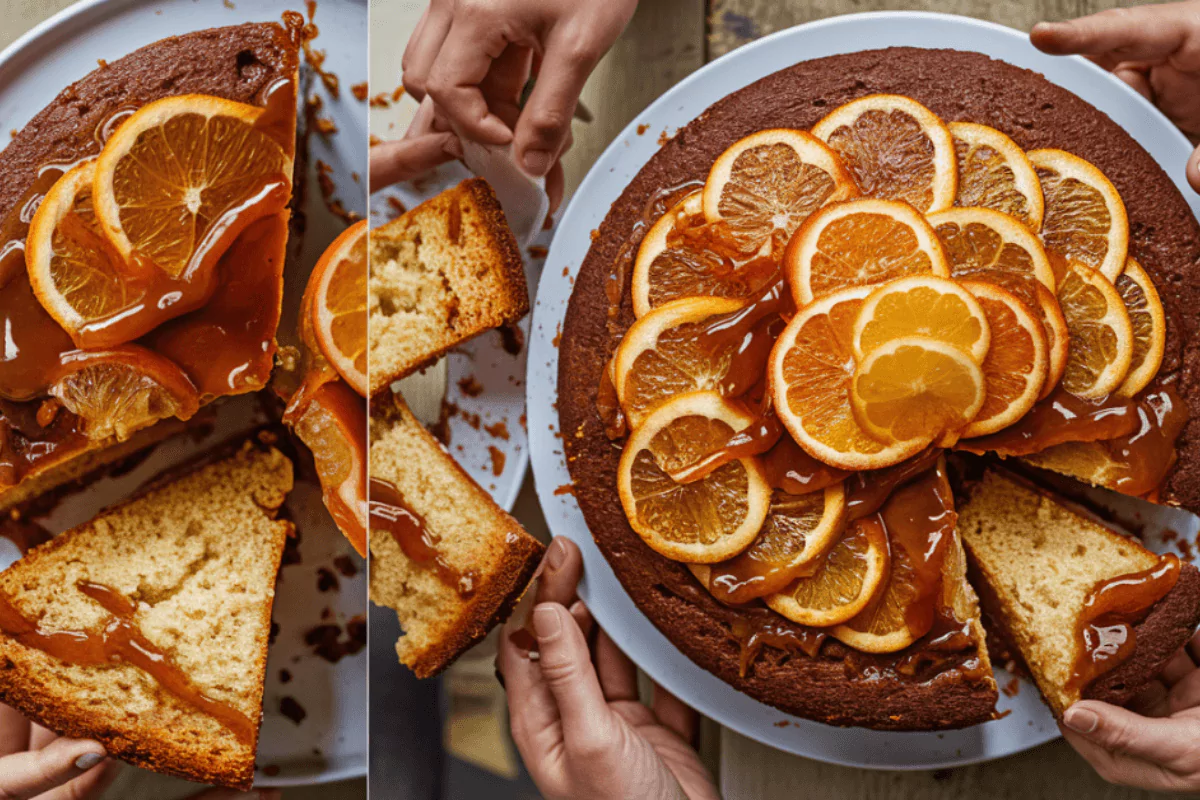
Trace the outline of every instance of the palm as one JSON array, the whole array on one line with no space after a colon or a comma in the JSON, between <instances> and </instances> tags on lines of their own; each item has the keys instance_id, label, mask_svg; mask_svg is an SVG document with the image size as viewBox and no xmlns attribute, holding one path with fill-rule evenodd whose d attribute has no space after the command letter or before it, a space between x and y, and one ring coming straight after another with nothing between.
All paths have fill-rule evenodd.
<instances>
[{"instance_id":1,"label":"palm","mask_svg":"<svg viewBox=\"0 0 1200 800\"><path fill-rule=\"evenodd\" d=\"M610 702L610 707L629 727L642 746L649 747L657 758L670 773L688 798L707 798L713 796L711 779L699 759L695 750L682 739L679 734L662 723L654 712L639 702L625 701Z\"/></svg>"}]
</instances>

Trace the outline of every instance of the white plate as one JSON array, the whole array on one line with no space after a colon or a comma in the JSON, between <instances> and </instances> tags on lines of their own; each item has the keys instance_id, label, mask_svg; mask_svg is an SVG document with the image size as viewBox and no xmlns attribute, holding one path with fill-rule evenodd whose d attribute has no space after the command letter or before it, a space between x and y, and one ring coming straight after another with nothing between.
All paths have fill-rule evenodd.
<instances>
[{"instance_id":1,"label":"white plate","mask_svg":"<svg viewBox=\"0 0 1200 800\"><path fill-rule=\"evenodd\" d=\"M273 611L281 630L270 652L258 764L274 773L255 775L258 786L305 785L365 776L367 759L365 651L333 665L313 655L303 640L303 633L321 622L321 612L328 606L336 623L366 613L366 578L362 560L353 555L359 574L353 579L341 578L339 593L317 591L317 568L329 567L335 554L354 554L321 506L315 486L299 484L286 504L302 529L301 563L283 568ZM285 8L305 9L302 0L235 0L227 5L221 0L85 0L44 21L0 54L0 147L9 143L9 129L19 129L67 85L95 69L98 59L113 60L160 38L200 29L257 21L278 21ZM332 100L317 80L313 88L326 99L323 113L333 118L340 131L327 141L313 135L310 156L332 165L339 195L347 207L365 214L366 194L350 173L366 174L367 105L354 99L348 87L366 79L367 65L363 47L368 31L367 0L319 0L315 20L321 30L315 46L328 51L326 65L342 79L341 101ZM47 522L53 532L83 521L123 496L154 472L256 422L253 400L243 399L222 406L216 432L197 445L185 437L160 446L147 461L123 478L101 481L63 502ZM300 268L288 272L281 340L294 328L294 306L320 253L344 226L325 210L310 170L308 224ZM293 695L309 714L299 726L279 713L280 697ZM140 785L156 779L128 772L121 780ZM287 668L293 677L287 685L280 682L280 670Z\"/></svg>"},{"instance_id":2,"label":"white plate","mask_svg":"<svg viewBox=\"0 0 1200 800\"><path fill-rule=\"evenodd\" d=\"M1036 51L1022 32L964 17L929 13L886 12L843 16L782 31L745 46L699 70L667 92L629 124L591 169L564 215L545 267L534 313L527 392L531 451L538 495L552 532L572 538L583 549L586 577L579 591L600 623L647 674L697 710L744 735L787 752L837 764L880 769L930 769L958 766L998 758L1038 745L1059 735L1032 685L1024 685L1016 697L1000 696L999 708L1008 716L964 730L935 733L890 733L851 728L836 728L792 717L756 701L697 666L672 645L634 605L594 543L576 501L568 494L556 494L556 488L571 483L557 435L556 389L559 353L554 343L577 272L590 246L589 231L599 228L612 203L657 149L657 131L670 135L727 94L798 61L875 48L902 46L972 50L1039 72L1093 104L1132 134L1170 175L1199 216L1200 200L1187 185L1183 169L1191 149L1183 135L1145 100L1115 78L1080 58L1052 58ZM1145 520L1194 540L1199 520L1183 512L1144 506ZM1150 536L1151 546L1163 547L1161 536ZM649 126L650 135L637 135L638 126ZM1126 507L1136 502L1120 498L1117 503ZM1002 686L1009 678L997 673Z\"/></svg>"}]
</instances>

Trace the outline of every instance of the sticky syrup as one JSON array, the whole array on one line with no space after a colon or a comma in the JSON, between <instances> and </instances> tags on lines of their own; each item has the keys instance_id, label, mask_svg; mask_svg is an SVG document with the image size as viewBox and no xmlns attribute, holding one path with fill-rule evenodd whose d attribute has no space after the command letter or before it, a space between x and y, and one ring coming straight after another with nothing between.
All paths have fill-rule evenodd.
<instances>
[{"instance_id":1,"label":"sticky syrup","mask_svg":"<svg viewBox=\"0 0 1200 800\"><path fill-rule=\"evenodd\" d=\"M1115 466L1107 486L1128 495L1149 496L1157 492L1177 458L1175 445L1189 419L1189 411L1185 401L1176 389L1173 380L1148 389L1136 398L1137 428L1134 432L1099 443Z\"/></svg>"},{"instance_id":2,"label":"sticky syrup","mask_svg":"<svg viewBox=\"0 0 1200 800\"><path fill-rule=\"evenodd\" d=\"M957 449L977 454L991 452L1004 457L1029 455L1063 443L1108 440L1131 435L1137 430L1139 423L1136 404L1130 400L1111 396L1097 402L1080 399L1060 387L1044 400L1040 401L1023 417L1012 425L991 435L959 441Z\"/></svg>"},{"instance_id":3,"label":"sticky syrup","mask_svg":"<svg viewBox=\"0 0 1200 800\"><path fill-rule=\"evenodd\" d=\"M231 706L209 696L189 678L170 656L145 637L135 619L138 609L135 603L115 590L97 583L79 582L76 588L108 611L113 616L99 631L55 631L42 629L39 624L24 617L7 596L0 593L0 630L24 646L39 650L60 661L74 666L103 667L124 663L140 669L152 678L164 691L223 724L244 744L253 744L258 727L249 717Z\"/></svg>"},{"instance_id":4,"label":"sticky syrup","mask_svg":"<svg viewBox=\"0 0 1200 800\"><path fill-rule=\"evenodd\" d=\"M438 549L439 542L435 534L428 529L425 518L408 506L395 484L373 477L369 479L370 517L370 530L384 530L390 534L411 561L424 568L432 569L442 583L465 596L473 593L478 577L474 572L461 572L448 564Z\"/></svg>"},{"instance_id":5,"label":"sticky syrup","mask_svg":"<svg viewBox=\"0 0 1200 800\"><path fill-rule=\"evenodd\" d=\"M767 645L786 652L800 652L811 658L815 658L827 637L826 633L820 630L791 623L764 608L744 609L740 615L731 621L729 634L739 646L739 675L744 678Z\"/></svg>"}]
</instances>

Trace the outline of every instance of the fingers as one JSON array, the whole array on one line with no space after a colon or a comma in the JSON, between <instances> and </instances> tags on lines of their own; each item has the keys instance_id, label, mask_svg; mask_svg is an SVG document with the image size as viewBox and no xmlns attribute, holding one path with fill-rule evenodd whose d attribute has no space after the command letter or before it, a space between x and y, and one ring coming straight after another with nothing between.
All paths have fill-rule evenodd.
<instances>
[{"instance_id":1,"label":"fingers","mask_svg":"<svg viewBox=\"0 0 1200 800\"><path fill-rule=\"evenodd\" d=\"M1182 679L1197 669L1186 650L1182 649L1168 660L1161 673L1161 680L1168 687L1172 687Z\"/></svg>"},{"instance_id":2,"label":"fingers","mask_svg":"<svg viewBox=\"0 0 1200 800\"><path fill-rule=\"evenodd\" d=\"M1039 23L1033 28L1030 39L1036 48L1053 55L1081 54L1114 58L1120 61L1151 61L1164 59L1183 48L1194 35L1188 10L1183 3L1124 9L1113 9L1070 21L1054 23Z\"/></svg>"},{"instance_id":3,"label":"fingers","mask_svg":"<svg viewBox=\"0 0 1200 800\"><path fill-rule=\"evenodd\" d=\"M0 757L13 753L24 751L28 748L30 736L30 724L22 714L5 705L0 705Z\"/></svg>"},{"instance_id":4,"label":"fingers","mask_svg":"<svg viewBox=\"0 0 1200 800\"><path fill-rule=\"evenodd\" d=\"M38 796L35 800L80 800L85 797L89 799L99 797L110 787L117 777L120 765L112 760L107 760L81 776L43 795Z\"/></svg>"},{"instance_id":5,"label":"fingers","mask_svg":"<svg viewBox=\"0 0 1200 800\"><path fill-rule=\"evenodd\" d=\"M429 95L464 135L485 144L504 145L512 140L512 133L502 120L491 111L480 86L488 74L494 60L502 55L508 45L500 26L487 24L478 16L457 19L450 30L430 72L426 88Z\"/></svg>"},{"instance_id":6,"label":"fingers","mask_svg":"<svg viewBox=\"0 0 1200 800\"><path fill-rule=\"evenodd\" d=\"M1194 669L1172 686L1168 697L1170 713L1194 709L1200 709L1200 669Z\"/></svg>"},{"instance_id":7,"label":"fingers","mask_svg":"<svg viewBox=\"0 0 1200 800\"><path fill-rule=\"evenodd\" d=\"M1190 184L1195 191L1200 193L1200 148L1197 148L1193 153L1187 165L1187 177ZM1200 662L1200 639L1194 638L1189 645L1189 650L1197 661Z\"/></svg>"},{"instance_id":8,"label":"fingers","mask_svg":"<svg viewBox=\"0 0 1200 800\"><path fill-rule=\"evenodd\" d=\"M7 756L0 760L0 798L7 800L26 800L48 792L73 780L98 767L107 757L102 745L96 741L59 738L40 750L32 750Z\"/></svg>"},{"instance_id":9,"label":"fingers","mask_svg":"<svg viewBox=\"0 0 1200 800\"><path fill-rule=\"evenodd\" d=\"M595 653L595 664L599 682L605 698L610 701L638 701L638 692L636 668L633 664L602 629L597 635Z\"/></svg>"},{"instance_id":10,"label":"fingers","mask_svg":"<svg viewBox=\"0 0 1200 800\"><path fill-rule=\"evenodd\" d=\"M555 537L549 546L540 569L536 598L536 603L556 603L568 608L574 603L579 582L582 576L583 568L582 556L577 544L563 537Z\"/></svg>"},{"instance_id":11,"label":"fingers","mask_svg":"<svg viewBox=\"0 0 1200 800\"><path fill-rule=\"evenodd\" d=\"M1168 766L1176 761L1186 758L1195 738L1195 732L1189 732L1190 722L1169 718L1147 718L1125 709L1102 702L1087 700L1072 705L1064 716L1064 724L1092 744L1110 752L1122 754Z\"/></svg>"},{"instance_id":12,"label":"fingers","mask_svg":"<svg viewBox=\"0 0 1200 800\"><path fill-rule=\"evenodd\" d=\"M1148 77L1145 71L1123 65L1119 65L1112 70L1115 75L1149 101L1153 102L1154 93Z\"/></svg>"},{"instance_id":13,"label":"fingers","mask_svg":"<svg viewBox=\"0 0 1200 800\"><path fill-rule=\"evenodd\" d=\"M699 723L699 715L693 709L686 705L671 693L656 683L654 686L653 709L660 722L676 733L685 741L694 746L698 737Z\"/></svg>"},{"instance_id":14,"label":"fingers","mask_svg":"<svg viewBox=\"0 0 1200 800\"><path fill-rule=\"evenodd\" d=\"M433 3L425 13L409 40L402 58L402 80L406 91L418 100L424 100L430 71L450 29L453 13L447 8L445 3Z\"/></svg>"},{"instance_id":15,"label":"fingers","mask_svg":"<svg viewBox=\"0 0 1200 800\"><path fill-rule=\"evenodd\" d=\"M426 173L441 164L461 156L461 144L453 133L432 133L399 140L383 142L369 148L369 184L372 191L403 181L412 180Z\"/></svg>"},{"instance_id":16,"label":"fingers","mask_svg":"<svg viewBox=\"0 0 1200 800\"><path fill-rule=\"evenodd\" d=\"M514 154L518 163L530 174L539 177L547 175L564 148L577 102L587 79L603 51L597 48L591 37L564 32L552 35L543 57L537 81L517 123L514 138Z\"/></svg>"},{"instance_id":17,"label":"fingers","mask_svg":"<svg viewBox=\"0 0 1200 800\"><path fill-rule=\"evenodd\" d=\"M1166 717L1171 713L1170 704L1170 692L1163 680L1151 680L1125 707L1136 713L1145 717Z\"/></svg>"},{"instance_id":18,"label":"fingers","mask_svg":"<svg viewBox=\"0 0 1200 800\"><path fill-rule=\"evenodd\" d=\"M588 646L574 620L564 607L556 603L542 603L537 606L533 615L540 655L537 663L543 680L550 690L557 706L566 740L584 751L603 746L607 737L609 713Z\"/></svg>"}]
</instances>

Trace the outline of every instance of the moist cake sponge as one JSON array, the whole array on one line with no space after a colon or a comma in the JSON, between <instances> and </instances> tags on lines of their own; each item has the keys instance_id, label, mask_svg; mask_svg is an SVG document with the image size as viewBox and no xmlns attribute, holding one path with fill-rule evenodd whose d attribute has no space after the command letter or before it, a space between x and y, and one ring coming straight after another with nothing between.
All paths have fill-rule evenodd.
<instances>
[{"instance_id":1,"label":"moist cake sponge","mask_svg":"<svg viewBox=\"0 0 1200 800\"><path fill-rule=\"evenodd\" d=\"M275 517L293 483L293 464L277 450L247 444L238 453L162 483L37 548L0 575L0 591L19 614L45 631L100 632L117 619L78 587L88 584L105 586L138 606L132 621L149 642L167 655L204 695L248 717L249 728L240 735L213 716L170 693L151 675L125 661L103 666L74 666L0 633L0 700L60 735L93 738L103 743L109 754L140 767L193 780L247 790L252 786L275 583L284 543L294 526Z\"/></svg>"},{"instance_id":2,"label":"moist cake sponge","mask_svg":"<svg viewBox=\"0 0 1200 800\"><path fill-rule=\"evenodd\" d=\"M1153 568L1160 559L1136 541L1066 507L1023 480L989 469L978 483L970 487L968 500L960 506L958 525L972 564L975 583L989 616L1020 653L1044 698L1058 718L1081 696L1121 704L1129 701L1186 642L1200 621L1200 571L1185 563L1175 587L1153 607L1148 617L1135 628L1137 648L1132 658L1079 691L1068 688L1078 649L1075 638L1076 622L1087 594L1100 581Z\"/></svg>"},{"instance_id":3,"label":"moist cake sponge","mask_svg":"<svg viewBox=\"0 0 1200 800\"><path fill-rule=\"evenodd\" d=\"M491 187L482 179L474 177L442 193L391 222L370 232L369 307L370 394L374 396L394 381L428 365L451 348L483 332L520 319L529 311L528 291L518 246Z\"/></svg>"},{"instance_id":4,"label":"moist cake sponge","mask_svg":"<svg viewBox=\"0 0 1200 800\"><path fill-rule=\"evenodd\" d=\"M406 633L397 643L399 659L421 678L437 675L508 616L532 579L545 547L528 533L467 475L409 410L400 395L373 401L370 425L370 474L395 486L411 510L422 516L444 562L457 573L471 576L472 592L464 595L444 581L430 566L413 563L393 536L373 523L370 535L370 595L375 603L395 610Z\"/></svg>"}]
</instances>

